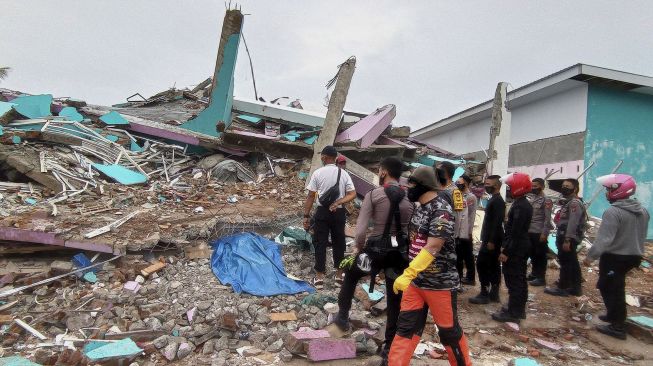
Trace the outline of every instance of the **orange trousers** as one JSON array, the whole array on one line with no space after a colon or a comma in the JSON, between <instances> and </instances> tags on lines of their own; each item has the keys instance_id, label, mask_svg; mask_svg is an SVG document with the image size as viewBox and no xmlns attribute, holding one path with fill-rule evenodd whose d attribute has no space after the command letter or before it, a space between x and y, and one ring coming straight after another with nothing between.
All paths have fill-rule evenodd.
<instances>
[{"instance_id":1,"label":"orange trousers","mask_svg":"<svg viewBox=\"0 0 653 366\"><path fill-rule=\"evenodd\" d=\"M397 328L397 332L392 344L388 359L388 366L405 366L409 365L415 349L419 343L423 331L426 324L426 317L429 308L438 328L440 341L446 348L450 365L460 366L465 365L471 365L467 340L458 322L457 315L457 294L455 290L426 290L410 285L403 294Z\"/></svg>"}]
</instances>

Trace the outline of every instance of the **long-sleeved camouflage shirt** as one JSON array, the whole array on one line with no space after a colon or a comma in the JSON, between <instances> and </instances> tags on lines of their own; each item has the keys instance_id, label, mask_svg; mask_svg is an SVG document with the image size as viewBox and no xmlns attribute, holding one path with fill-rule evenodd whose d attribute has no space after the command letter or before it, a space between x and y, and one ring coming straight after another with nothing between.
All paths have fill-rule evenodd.
<instances>
[{"instance_id":1,"label":"long-sleeved camouflage shirt","mask_svg":"<svg viewBox=\"0 0 653 366\"><path fill-rule=\"evenodd\" d=\"M532 193L528 193L527 198L533 209L532 220L529 229L529 233L543 234L548 236L553 227L551 220L553 201L543 195L537 195Z\"/></svg>"}]
</instances>

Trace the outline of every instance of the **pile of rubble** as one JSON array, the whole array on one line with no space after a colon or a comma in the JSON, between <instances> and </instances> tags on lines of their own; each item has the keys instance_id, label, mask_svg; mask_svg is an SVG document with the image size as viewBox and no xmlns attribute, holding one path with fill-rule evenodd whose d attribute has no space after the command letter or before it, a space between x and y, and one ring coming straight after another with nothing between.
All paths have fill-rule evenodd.
<instances>
[{"instance_id":1,"label":"pile of rubble","mask_svg":"<svg viewBox=\"0 0 653 366\"><path fill-rule=\"evenodd\" d=\"M337 311L335 283L328 283L326 290L319 293L279 297L258 297L246 294L236 294L216 279L206 258L194 259L181 258L177 255L149 253L145 255L130 255L94 258L93 263L105 263L96 267L78 271L78 276L66 275L83 264L79 254L72 261L58 260L49 264L47 271L30 274L10 273L2 277L2 286L0 313L11 311L12 316L2 316L3 348L5 355L20 354L40 364L80 364L126 360L134 360L147 364L191 358L206 364L271 364L301 356L316 361L330 359L339 351L342 357L375 356L383 339L383 293L378 291L370 296L360 287L353 309L352 323L358 330L346 337L332 326L327 327L331 316ZM299 277L306 276L314 260L309 252L293 246L285 246L283 255L286 272ZM99 357L94 349L100 346L108 347ZM61 278L38 285L54 275ZM2 265L12 267L10 260L4 259ZM5 291L15 285L19 291ZM94 273L91 281L85 273Z\"/></svg>"}]
</instances>

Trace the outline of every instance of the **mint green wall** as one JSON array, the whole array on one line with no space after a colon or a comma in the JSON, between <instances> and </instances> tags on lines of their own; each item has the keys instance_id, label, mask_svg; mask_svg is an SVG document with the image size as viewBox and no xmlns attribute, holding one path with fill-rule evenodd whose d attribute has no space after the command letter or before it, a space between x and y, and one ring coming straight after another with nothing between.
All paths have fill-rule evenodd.
<instances>
[{"instance_id":1,"label":"mint green wall","mask_svg":"<svg viewBox=\"0 0 653 366\"><path fill-rule=\"evenodd\" d=\"M653 212L653 95L649 95L604 87L590 85L588 95L587 132L586 130L584 162L586 167L594 160L595 166L584 176L584 199L589 200L597 187L596 178L602 175L609 174L619 160L624 160L623 164L617 172L634 176L637 182L637 192L635 197L643 203L649 212ZM599 218L609 205L604 196L602 191L590 208L590 214ZM653 223L649 223L648 238L653 238Z\"/></svg>"}]
</instances>

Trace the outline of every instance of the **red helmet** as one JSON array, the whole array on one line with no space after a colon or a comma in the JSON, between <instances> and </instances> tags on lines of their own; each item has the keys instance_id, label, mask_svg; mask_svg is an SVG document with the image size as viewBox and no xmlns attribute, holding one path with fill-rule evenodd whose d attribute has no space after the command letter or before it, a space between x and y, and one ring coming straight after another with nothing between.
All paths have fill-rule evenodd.
<instances>
[{"instance_id":1,"label":"red helmet","mask_svg":"<svg viewBox=\"0 0 653 366\"><path fill-rule=\"evenodd\" d=\"M633 177L625 174L609 174L597 178L597 182L603 186L608 190L607 195L608 200L612 201L627 198L636 193L636 182Z\"/></svg>"},{"instance_id":2,"label":"red helmet","mask_svg":"<svg viewBox=\"0 0 653 366\"><path fill-rule=\"evenodd\" d=\"M344 155L338 155L336 159L336 164L346 163L347 160L346 159Z\"/></svg>"},{"instance_id":3,"label":"red helmet","mask_svg":"<svg viewBox=\"0 0 653 366\"><path fill-rule=\"evenodd\" d=\"M521 173L515 172L517 173L511 173L505 176L500 179L503 183L507 184L510 188L511 195L515 198L520 197L532 191L532 184L531 179L528 174Z\"/></svg>"}]
</instances>

